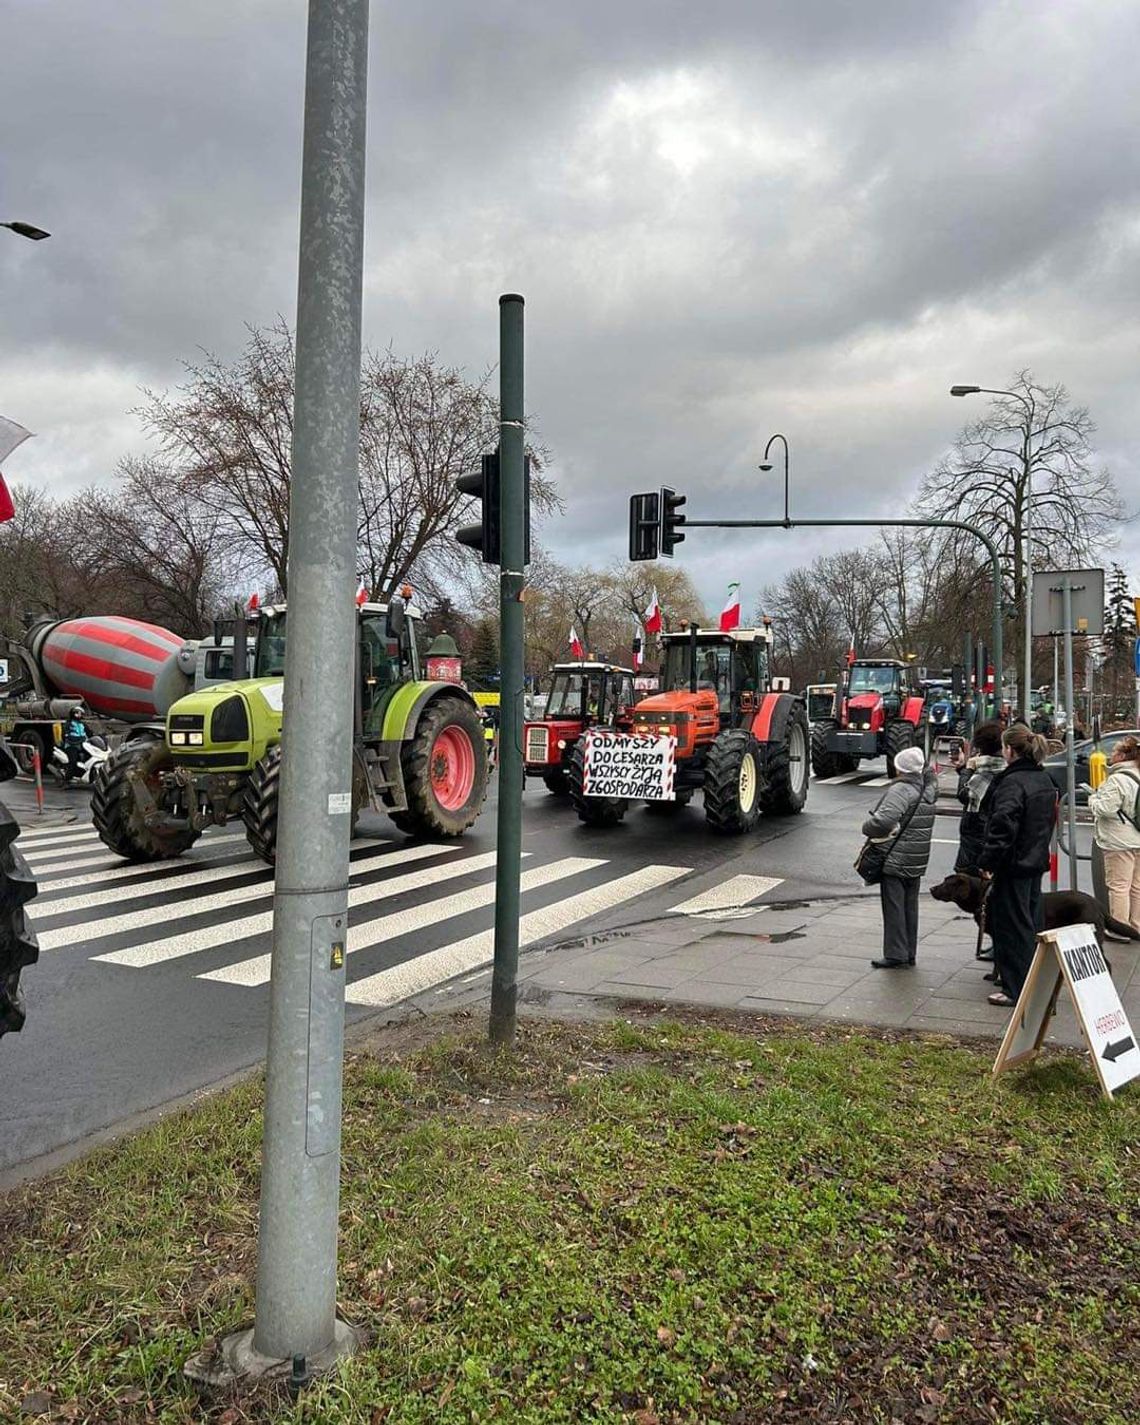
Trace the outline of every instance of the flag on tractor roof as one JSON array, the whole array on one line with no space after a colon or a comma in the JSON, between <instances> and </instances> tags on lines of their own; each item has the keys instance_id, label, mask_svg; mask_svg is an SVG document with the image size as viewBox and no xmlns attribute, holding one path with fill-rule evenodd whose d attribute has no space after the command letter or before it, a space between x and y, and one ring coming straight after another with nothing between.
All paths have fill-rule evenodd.
<instances>
[{"instance_id":1,"label":"flag on tractor roof","mask_svg":"<svg viewBox=\"0 0 1140 1425\"><path fill-rule=\"evenodd\" d=\"M571 655L574 659L579 660L583 658L584 654L584 649L582 644L579 639L573 626L571 626L569 634L569 643Z\"/></svg>"},{"instance_id":2,"label":"flag on tractor roof","mask_svg":"<svg viewBox=\"0 0 1140 1425\"><path fill-rule=\"evenodd\" d=\"M369 600L369 590L363 578L362 577L355 596L355 601L358 608L363 606Z\"/></svg>"},{"instance_id":3,"label":"flag on tractor roof","mask_svg":"<svg viewBox=\"0 0 1140 1425\"><path fill-rule=\"evenodd\" d=\"M656 588L654 587L650 602L644 613L644 621L645 633L656 634L662 630L662 617Z\"/></svg>"},{"instance_id":4,"label":"flag on tractor roof","mask_svg":"<svg viewBox=\"0 0 1140 1425\"><path fill-rule=\"evenodd\" d=\"M729 585L728 597L720 615L719 627L721 631L729 631L739 626L741 610L739 592L740 585L737 581Z\"/></svg>"},{"instance_id":5,"label":"flag on tractor roof","mask_svg":"<svg viewBox=\"0 0 1140 1425\"><path fill-rule=\"evenodd\" d=\"M247 611L252 613L258 611L260 604L259 592L255 591L250 596L247 605Z\"/></svg>"},{"instance_id":6,"label":"flag on tractor roof","mask_svg":"<svg viewBox=\"0 0 1140 1425\"><path fill-rule=\"evenodd\" d=\"M10 419L0 416L0 467L16 448L32 435L30 431ZM15 510L12 498L2 474L0 474L0 524L14 518Z\"/></svg>"},{"instance_id":7,"label":"flag on tractor roof","mask_svg":"<svg viewBox=\"0 0 1140 1425\"><path fill-rule=\"evenodd\" d=\"M852 633L846 657L846 662L848 667L853 666L856 660L856 651L854 634Z\"/></svg>"}]
</instances>

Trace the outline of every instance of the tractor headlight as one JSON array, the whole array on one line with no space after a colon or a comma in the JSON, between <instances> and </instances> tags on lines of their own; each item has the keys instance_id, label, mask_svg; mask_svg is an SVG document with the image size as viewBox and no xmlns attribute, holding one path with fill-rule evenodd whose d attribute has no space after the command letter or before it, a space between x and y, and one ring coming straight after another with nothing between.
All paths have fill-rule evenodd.
<instances>
[{"instance_id":1,"label":"tractor headlight","mask_svg":"<svg viewBox=\"0 0 1140 1425\"><path fill-rule=\"evenodd\" d=\"M170 735L170 741L172 745L177 745L184 746L187 742L187 734L180 732L172 732Z\"/></svg>"},{"instance_id":2,"label":"tractor headlight","mask_svg":"<svg viewBox=\"0 0 1140 1425\"><path fill-rule=\"evenodd\" d=\"M557 746L559 750L564 750L566 746L566 740L560 738L557 742Z\"/></svg>"},{"instance_id":3,"label":"tractor headlight","mask_svg":"<svg viewBox=\"0 0 1140 1425\"><path fill-rule=\"evenodd\" d=\"M204 734L196 732L188 734L188 744L194 746L200 746L204 745Z\"/></svg>"}]
</instances>

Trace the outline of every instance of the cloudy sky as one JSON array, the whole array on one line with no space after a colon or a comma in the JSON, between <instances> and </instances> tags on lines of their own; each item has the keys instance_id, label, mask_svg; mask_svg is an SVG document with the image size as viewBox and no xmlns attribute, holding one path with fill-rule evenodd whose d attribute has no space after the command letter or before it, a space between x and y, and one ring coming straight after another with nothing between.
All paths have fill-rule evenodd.
<instances>
[{"instance_id":1,"label":"cloudy sky","mask_svg":"<svg viewBox=\"0 0 1140 1425\"><path fill-rule=\"evenodd\" d=\"M496 359L498 294L518 290L527 298L528 406L553 453L567 512L542 537L561 558L605 560L624 554L627 493L667 482L688 493L693 517L780 514L779 482L756 471L768 434L780 429L792 444L793 514L869 515L900 509L971 410L946 394L953 381L1002 386L1019 367L1066 385L1097 419L1100 457L1116 474L1129 511L1140 510L1140 437L1136 425L1140 279L1140 7L1132 0L958 0L788 0L373 0L364 331L368 343L410 355L428 348L476 373ZM249 324L294 313L305 7L296 0L0 0L0 219L29 219L54 233L39 245L0 231L0 411L39 433L10 460L6 474L64 491L110 477L120 456L143 445L131 408L141 385L169 386L197 347L234 355ZM810 532L756 536L692 532L682 553L708 603L719 605L728 579L741 579L745 596L822 546ZM1120 557L1140 575L1140 520L1123 530Z\"/></svg>"}]
</instances>

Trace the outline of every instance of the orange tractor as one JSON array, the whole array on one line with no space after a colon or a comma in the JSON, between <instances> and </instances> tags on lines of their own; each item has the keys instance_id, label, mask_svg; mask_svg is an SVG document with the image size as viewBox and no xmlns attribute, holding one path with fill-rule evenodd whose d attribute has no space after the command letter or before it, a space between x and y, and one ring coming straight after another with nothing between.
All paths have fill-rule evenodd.
<instances>
[{"instance_id":1,"label":"orange tractor","mask_svg":"<svg viewBox=\"0 0 1140 1425\"><path fill-rule=\"evenodd\" d=\"M580 660L555 665L542 717L527 721L524 726L524 776L530 778L541 778L550 793L560 797L569 796L569 769L573 750L585 730L598 722L628 728L630 711L636 701L633 670L602 662Z\"/></svg>"},{"instance_id":2,"label":"orange tractor","mask_svg":"<svg viewBox=\"0 0 1140 1425\"><path fill-rule=\"evenodd\" d=\"M598 827L620 822L632 801L644 801L648 809L669 813L685 805L701 790L707 825L718 834L738 834L753 829L760 814L799 813L806 801L809 777L809 728L803 699L773 690L769 664L773 635L767 623L763 628L717 631L696 628L661 635L664 653L660 692L638 701L624 726L598 725L586 731L573 748L570 764L570 794L580 820Z\"/></svg>"},{"instance_id":3,"label":"orange tractor","mask_svg":"<svg viewBox=\"0 0 1140 1425\"><path fill-rule=\"evenodd\" d=\"M855 659L847 669L846 682L834 716L812 723L811 766L817 779L856 771L862 759L886 756L888 777L894 775L894 758L905 748L923 743L926 702L915 684L911 665L895 659Z\"/></svg>"}]
</instances>

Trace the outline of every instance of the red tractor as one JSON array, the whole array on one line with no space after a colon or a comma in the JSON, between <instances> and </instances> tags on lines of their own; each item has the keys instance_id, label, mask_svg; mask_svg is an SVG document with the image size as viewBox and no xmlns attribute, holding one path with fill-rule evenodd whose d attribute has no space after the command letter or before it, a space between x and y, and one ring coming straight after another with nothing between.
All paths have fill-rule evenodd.
<instances>
[{"instance_id":1,"label":"red tractor","mask_svg":"<svg viewBox=\"0 0 1140 1425\"><path fill-rule=\"evenodd\" d=\"M630 710L636 701L633 670L595 661L578 661L558 664L552 669L550 687L542 718L526 722L524 729L524 767L526 776L540 778L552 794L562 797L569 796L569 768L573 750L584 731L600 721L618 727L628 727Z\"/></svg>"},{"instance_id":2,"label":"red tractor","mask_svg":"<svg viewBox=\"0 0 1140 1425\"><path fill-rule=\"evenodd\" d=\"M613 825L623 818L631 801L645 801L646 808L668 813L686 805L697 791L702 791L706 823L715 833L736 834L754 829L760 814L799 813L806 801L809 776L809 731L804 702L790 693L773 691L769 668L772 633L768 625L759 629L737 629L727 632L694 628L661 636L664 658L659 691L635 705L627 726L595 726L574 745L570 768L570 794L580 820L595 826Z\"/></svg>"},{"instance_id":3,"label":"red tractor","mask_svg":"<svg viewBox=\"0 0 1140 1425\"><path fill-rule=\"evenodd\" d=\"M861 760L886 756L888 776L894 776L894 759L904 748L921 744L925 701L914 682L911 665L895 659L856 659L850 666L836 716L813 723L811 734L811 768L818 779L856 771Z\"/></svg>"}]
</instances>

